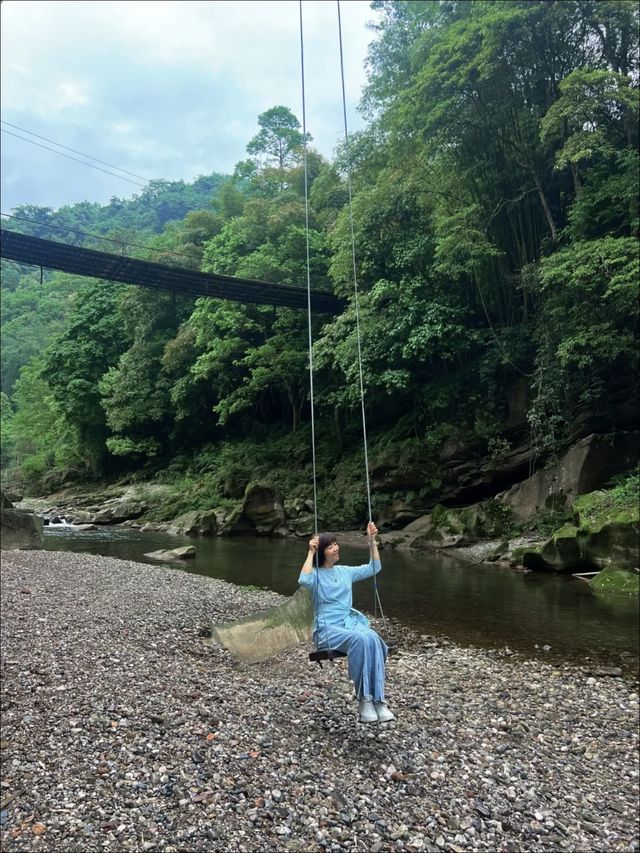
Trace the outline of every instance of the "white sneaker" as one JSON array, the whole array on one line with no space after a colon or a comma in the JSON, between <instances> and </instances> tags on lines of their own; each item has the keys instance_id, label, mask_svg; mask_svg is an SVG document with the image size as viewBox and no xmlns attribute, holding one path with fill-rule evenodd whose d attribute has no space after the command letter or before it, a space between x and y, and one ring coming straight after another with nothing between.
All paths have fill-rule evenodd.
<instances>
[{"instance_id":1,"label":"white sneaker","mask_svg":"<svg viewBox=\"0 0 640 853\"><path fill-rule=\"evenodd\" d=\"M365 697L360 700L359 705L359 721L365 723L369 723L378 722L378 715L371 699Z\"/></svg>"},{"instance_id":2,"label":"white sneaker","mask_svg":"<svg viewBox=\"0 0 640 853\"><path fill-rule=\"evenodd\" d=\"M389 709L384 701L374 703L374 708L379 722L387 722L395 720L395 716Z\"/></svg>"}]
</instances>

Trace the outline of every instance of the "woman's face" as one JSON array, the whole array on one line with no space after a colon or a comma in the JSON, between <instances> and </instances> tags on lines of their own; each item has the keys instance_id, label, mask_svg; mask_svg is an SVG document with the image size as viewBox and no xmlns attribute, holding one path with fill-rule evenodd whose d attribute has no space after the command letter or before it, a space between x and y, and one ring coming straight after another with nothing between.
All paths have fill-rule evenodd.
<instances>
[{"instance_id":1,"label":"woman's face","mask_svg":"<svg viewBox=\"0 0 640 853\"><path fill-rule=\"evenodd\" d=\"M330 544L326 546L324 553L325 555L325 563L335 564L339 556L339 548L338 543L335 541Z\"/></svg>"}]
</instances>

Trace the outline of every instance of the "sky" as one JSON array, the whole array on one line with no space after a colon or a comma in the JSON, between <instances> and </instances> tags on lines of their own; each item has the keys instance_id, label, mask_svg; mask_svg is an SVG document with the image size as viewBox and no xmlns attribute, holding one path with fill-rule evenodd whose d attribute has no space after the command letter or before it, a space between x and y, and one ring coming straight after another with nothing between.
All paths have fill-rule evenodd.
<instances>
[{"instance_id":1,"label":"sky","mask_svg":"<svg viewBox=\"0 0 640 853\"><path fill-rule=\"evenodd\" d=\"M3 0L1 7L1 210L7 212L20 203L55 207L87 200L104 204L112 197L127 198L141 192L146 179L192 180L212 172L231 173L236 162L246 158L246 144L258 132L257 116L274 105L286 105L302 121L299 0L59 0ZM307 129L317 150L329 158L343 136L343 121L337 10L334 0L302 0L303 11ZM377 19L367 0L340 0L349 132L364 126L357 107L366 79L365 61L368 44L376 37L366 23ZM105 162L93 164L111 172L114 165L136 175L112 176L20 139L15 134L82 160L81 155L52 145L51 140Z\"/></svg>"}]
</instances>

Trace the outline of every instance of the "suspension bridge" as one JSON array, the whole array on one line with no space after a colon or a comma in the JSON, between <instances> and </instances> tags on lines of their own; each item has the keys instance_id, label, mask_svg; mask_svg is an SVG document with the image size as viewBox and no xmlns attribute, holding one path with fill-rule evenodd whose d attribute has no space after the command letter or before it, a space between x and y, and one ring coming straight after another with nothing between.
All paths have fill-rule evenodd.
<instances>
[{"instance_id":1,"label":"suspension bridge","mask_svg":"<svg viewBox=\"0 0 640 853\"><path fill-rule=\"evenodd\" d=\"M309 299L308 289L191 270L137 259L122 255L108 253L56 241L22 234L8 229L0 229L1 257L15 262L102 280L122 283L195 296L214 298L250 304L268 305L307 310ZM344 310L346 302L332 294L320 291L310 291L310 309L316 313L337 314Z\"/></svg>"}]
</instances>

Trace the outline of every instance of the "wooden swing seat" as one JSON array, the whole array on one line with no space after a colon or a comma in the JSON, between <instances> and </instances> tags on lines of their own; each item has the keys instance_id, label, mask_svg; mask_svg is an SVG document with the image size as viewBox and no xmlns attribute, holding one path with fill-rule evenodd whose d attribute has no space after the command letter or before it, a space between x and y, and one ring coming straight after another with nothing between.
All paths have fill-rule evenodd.
<instances>
[{"instance_id":1,"label":"wooden swing seat","mask_svg":"<svg viewBox=\"0 0 640 853\"><path fill-rule=\"evenodd\" d=\"M317 662L322 669L322 661L333 661L335 658L346 657L348 653L333 649L326 649L322 650L317 650L309 654L309 660L312 662ZM398 643L395 641L390 641L386 643L389 655L394 654L398 648Z\"/></svg>"}]
</instances>

